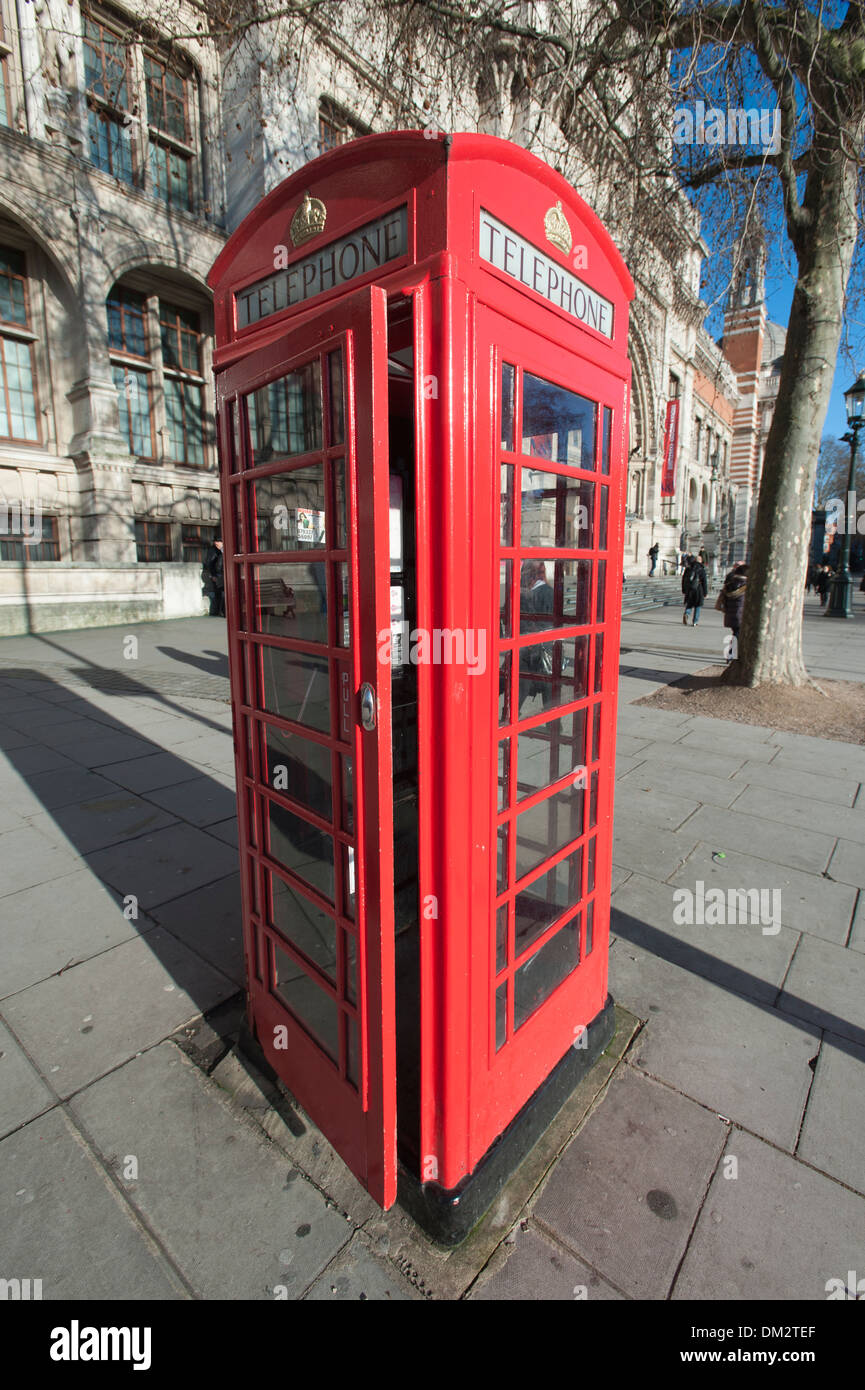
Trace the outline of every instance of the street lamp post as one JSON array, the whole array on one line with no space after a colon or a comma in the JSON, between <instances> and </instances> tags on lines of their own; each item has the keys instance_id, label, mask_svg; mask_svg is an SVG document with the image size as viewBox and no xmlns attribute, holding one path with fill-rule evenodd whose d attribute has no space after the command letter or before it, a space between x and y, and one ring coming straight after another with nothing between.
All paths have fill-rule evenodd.
<instances>
[{"instance_id":1,"label":"street lamp post","mask_svg":"<svg viewBox=\"0 0 865 1390\"><path fill-rule=\"evenodd\" d=\"M844 392L847 417L850 430L842 439L850 444L850 460L847 493L842 514L844 525L841 554L837 570L833 578L826 615L838 618L852 618L853 581L849 568L851 537L850 521L852 516L854 524L857 513L855 501L851 511L850 503L854 493L857 446L859 430L865 426L865 370L859 374L853 385Z\"/></svg>"}]
</instances>

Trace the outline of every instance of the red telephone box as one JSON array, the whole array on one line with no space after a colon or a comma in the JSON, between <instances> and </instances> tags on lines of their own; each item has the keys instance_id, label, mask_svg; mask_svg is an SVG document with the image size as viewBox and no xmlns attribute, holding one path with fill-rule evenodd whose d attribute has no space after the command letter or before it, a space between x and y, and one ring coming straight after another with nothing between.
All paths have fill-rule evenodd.
<instances>
[{"instance_id":1,"label":"red telephone box","mask_svg":"<svg viewBox=\"0 0 865 1390\"><path fill-rule=\"evenodd\" d=\"M444 1244L462 1239L613 1033L607 974L616 702L629 378L626 323L634 285L607 231L562 177L522 148L487 136L403 132L361 139L327 153L281 183L234 232L210 274L216 307L218 419L250 1025L271 1065L384 1209L399 1200Z\"/></svg>"}]
</instances>

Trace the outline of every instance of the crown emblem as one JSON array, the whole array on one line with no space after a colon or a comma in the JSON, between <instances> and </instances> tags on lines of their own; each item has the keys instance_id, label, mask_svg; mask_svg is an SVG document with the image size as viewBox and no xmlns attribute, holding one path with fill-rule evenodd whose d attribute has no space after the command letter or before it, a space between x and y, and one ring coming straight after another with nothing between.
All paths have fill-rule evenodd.
<instances>
[{"instance_id":1,"label":"crown emblem","mask_svg":"<svg viewBox=\"0 0 865 1390\"><path fill-rule=\"evenodd\" d=\"M307 190L292 218L290 225L290 234L293 245L297 247L324 231L327 215L326 205L320 200L312 197Z\"/></svg>"},{"instance_id":2,"label":"crown emblem","mask_svg":"<svg viewBox=\"0 0 865 1390\"><path fill-rule=\"evenodd\" d=\"M545 233L548 241L567 255L571 252L572 242L572 236L570 228L562 209L561 201L557 201L556 206L549 209L545 215L544 221Z\"/></svg>"}]
</instances>

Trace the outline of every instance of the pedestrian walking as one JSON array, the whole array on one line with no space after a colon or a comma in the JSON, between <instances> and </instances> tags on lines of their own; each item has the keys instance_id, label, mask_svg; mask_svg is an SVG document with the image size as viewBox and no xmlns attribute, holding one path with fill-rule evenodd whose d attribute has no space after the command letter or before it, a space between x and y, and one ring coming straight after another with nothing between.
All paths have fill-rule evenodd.
<instances>
[{"instance_id":1,"label":"pedestrian walking","mask_svg":"<svg viewBox=\"0 0 865 1390\"><path fill-rule=\"evenodd\" d=\"M738 562L725 578L716 606L722 608L724 615L724 626L730 629L738 650L738 641L744 607L748 570L748 565L744 562ZM733 660L733 645L731 640L727 661Z\"/></svg>"},{"instance_id":2,"label":"pedestrian walking","mask_svg":"<svg viewBox=\"0 0 865 1390\"><path fill-rule=\"evenodd\" d=\"M825 606L826 601L830 590L833 572L829 566L825 565L819 567L815 582L815 587L820 599L821 607Z\"/></svg>"},{"instance_id":3,"label":"pedestrian walking","mask_svg":"<svg viewBox=\"0 0 865 1390\"><path fill-rule=\"evenodd\" d=\"M683 623L687 624L689 613L693 613L692 625L696 626L698 622L701 608L708 591L708 582L705 568L699 560L691 556L691 561L682 578L682 586L684 606Z\"/></svg>"},{"instance_id":4,"label":"pedestrian walking","mask_svg":"<svg viewBox=\"0 0 865 1390\"><path fill-rule=\"evenodd\" d=\"M659 552L659 546L656 541L649 549L648 554L650 561L650 569L649 573L650 577L654 576L657 565Z\"/></svg>"}]
</instances>

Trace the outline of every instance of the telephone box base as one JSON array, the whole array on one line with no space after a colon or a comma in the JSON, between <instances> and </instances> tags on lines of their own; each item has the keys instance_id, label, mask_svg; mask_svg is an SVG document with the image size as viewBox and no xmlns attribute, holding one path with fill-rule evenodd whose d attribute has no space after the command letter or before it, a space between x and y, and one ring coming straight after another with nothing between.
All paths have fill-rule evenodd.
<instances>
[{"instance_id":1,"label":"telephone box base","mask_svg":"<svg viewBox=\"0 0 865 1390\"><path fill-rule=\"evenodd\" d=\"M470 1175L453 1189L445 1190L435 1183L422 1184L417 1177L399 1165L398 1202L437 1245L450 1248L461 1243L485 1214L495 1199L612 1039L615 1032L614 1002L608 995L606 1005L587 1028L587 1046L580 1048L571 1047L566 1054L489 1149Z\"/></svg>"}]
</instances>

